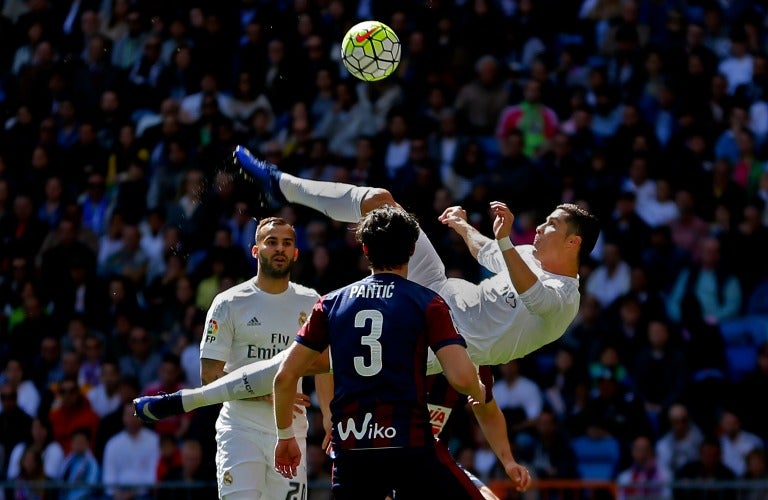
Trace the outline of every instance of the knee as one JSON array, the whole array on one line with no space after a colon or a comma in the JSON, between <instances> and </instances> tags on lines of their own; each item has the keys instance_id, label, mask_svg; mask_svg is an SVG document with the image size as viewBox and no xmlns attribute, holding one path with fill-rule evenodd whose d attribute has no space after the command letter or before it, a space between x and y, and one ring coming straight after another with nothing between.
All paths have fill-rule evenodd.
<instances>
[{"instance_id":1,"label":"knee","mask_svg":"<svg viewBox=\"0 0 768 500\"><path fill-rule=\"evenodd\" d=\"M387 205L398 206L392 195L388 190L381 188L371 188L367 193L361 205L363 215L377 208Z\"/></svg>"}]
</instances>

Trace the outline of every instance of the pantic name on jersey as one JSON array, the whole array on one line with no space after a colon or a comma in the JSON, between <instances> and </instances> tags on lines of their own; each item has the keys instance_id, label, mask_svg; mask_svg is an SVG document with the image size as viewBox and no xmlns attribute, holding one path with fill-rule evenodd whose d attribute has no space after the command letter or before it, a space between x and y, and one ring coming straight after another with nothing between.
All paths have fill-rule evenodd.
<instances>
[{"instance_id":1,"label":"pantic name on jersey","mask_svg":"<svg viewBox=\"0 0 768 500\"><path fill-rule=\"evenodd\" d=\"M368 284L364 285L355 285L350 287L350 298L392 298L395 285L391 284L381 285L383 284Z\"/></svg>"},{"instance_id":2,"label":"pantic name on jersey","mask_svg":"<svg viewBox=\"0 0 768 500\"><path fill-rule=\"evenodd\" d=\"M367 438L368 439L386 438L391 439L395 437L397 433L395 428L382 426L375 422L371 422L373 415L367 412L359 429L353 418L347 419L345 427L344 422L339 422L337 425L339 436L342 440L346 440L351 433L358 440Z\"/></svg>"}]
</instances>

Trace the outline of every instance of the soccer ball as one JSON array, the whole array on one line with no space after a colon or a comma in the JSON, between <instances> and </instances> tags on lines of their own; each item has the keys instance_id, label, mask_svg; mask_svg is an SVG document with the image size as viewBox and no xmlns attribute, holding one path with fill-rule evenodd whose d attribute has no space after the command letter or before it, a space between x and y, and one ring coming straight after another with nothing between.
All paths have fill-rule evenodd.
<instances>
[{"instance_id":1,"label":"soccer ball","mask_svg":"<svg viewBox=\"0 0 768 500\"><path fill-rule=\"evenodd\" d=\"M341 58L348 71L354 76L365 81L377 81L385 78L392 74L400 62L401 46L399 39L393 30L383 23L376 21L364 21L353 26L345 35L341 44Z\"/></svg>"}]
</instances>

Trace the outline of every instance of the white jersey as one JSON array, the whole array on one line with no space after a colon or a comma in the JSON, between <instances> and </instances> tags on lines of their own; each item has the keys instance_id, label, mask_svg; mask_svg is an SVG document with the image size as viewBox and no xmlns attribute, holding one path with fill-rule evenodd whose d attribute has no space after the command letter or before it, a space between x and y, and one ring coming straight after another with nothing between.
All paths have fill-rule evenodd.
<instances>
[{"instance_id":1,"label":"white jersey","mask_svg":"<svg viewBox=\"0 0 768 500\"><path fill-rule=\"evenodd\" d=\"M315 290L290 282L287 290L279 294L266 293L255 285L255 279L251 279L218 294L208 310L204 334L201 342L200 357L225 361L224 371L229 372L255 361L269 359L286 349L293 341L299 329L307 319L319 295ZM224 402L216 427L245 427L276 434L272 404L267 401L236 400ZM308 424L306 418L294 419L294 431L297 437L306 437ZM296 390L302 391L301 379Z\"/></svg>"},{"instance_id":2,"label":"white jersey","mask_svg":"<svg viewBox=\"0 0 768 500\"><path fill-rule=\"evenodd\" d=\"M450 307L457 330L465 338L469 355L476 365L496 365L505 363L511 359L520 358L561 337L578 313L580 300L579 282L577 278L553 274L543 270L539 262L533 255L534 246L530 245L515 246L518 252L531 270L539 278L536 284L522 294L518 294L513 287L503 256L495 241L491 240L479 252L477 258L479 263L495 274L477 284L454 278L435 279L436 274L421 277L418 269L411 275L409 267L409 277L415 281L424 284L441 295ZM440 368L434 356L430 351L429 373L439 372ZM432 266L423 265L428 271ZM435 259L439 258L432 248Z\"/></svg>"}]
</instances>

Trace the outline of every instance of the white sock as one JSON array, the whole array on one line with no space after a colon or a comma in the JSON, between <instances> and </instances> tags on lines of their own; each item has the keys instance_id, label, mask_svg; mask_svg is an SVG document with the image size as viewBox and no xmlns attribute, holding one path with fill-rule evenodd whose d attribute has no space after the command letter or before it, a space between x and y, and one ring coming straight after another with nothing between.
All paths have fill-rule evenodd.
<instances>
[{"instance_id":1,"label":"white sock","mask_svg":"<svg viewBox=\"0 0 768 500\"><path fill-rule=\"evenodd\" d=\"M361 204L366 194L371 188L336 182L310 180L283 173L280 178L279 185L283 194L288 201L312 208L337 221L356 223L361 217Z\"/></svg>"},{"instance_id":2,"label":"white sock","mask_svg":"<svg viewBox=\"0 0 768 500\"><path fill-rule=\"evenodd\" d=\"M202 407L234 400L244 399L271 394L273 390L273 379L284 356L281 353L268 360L256 361L240 368L210 383L200 387L182 390L182 406L186 412Z\"/></svg>"}]
</instances>

